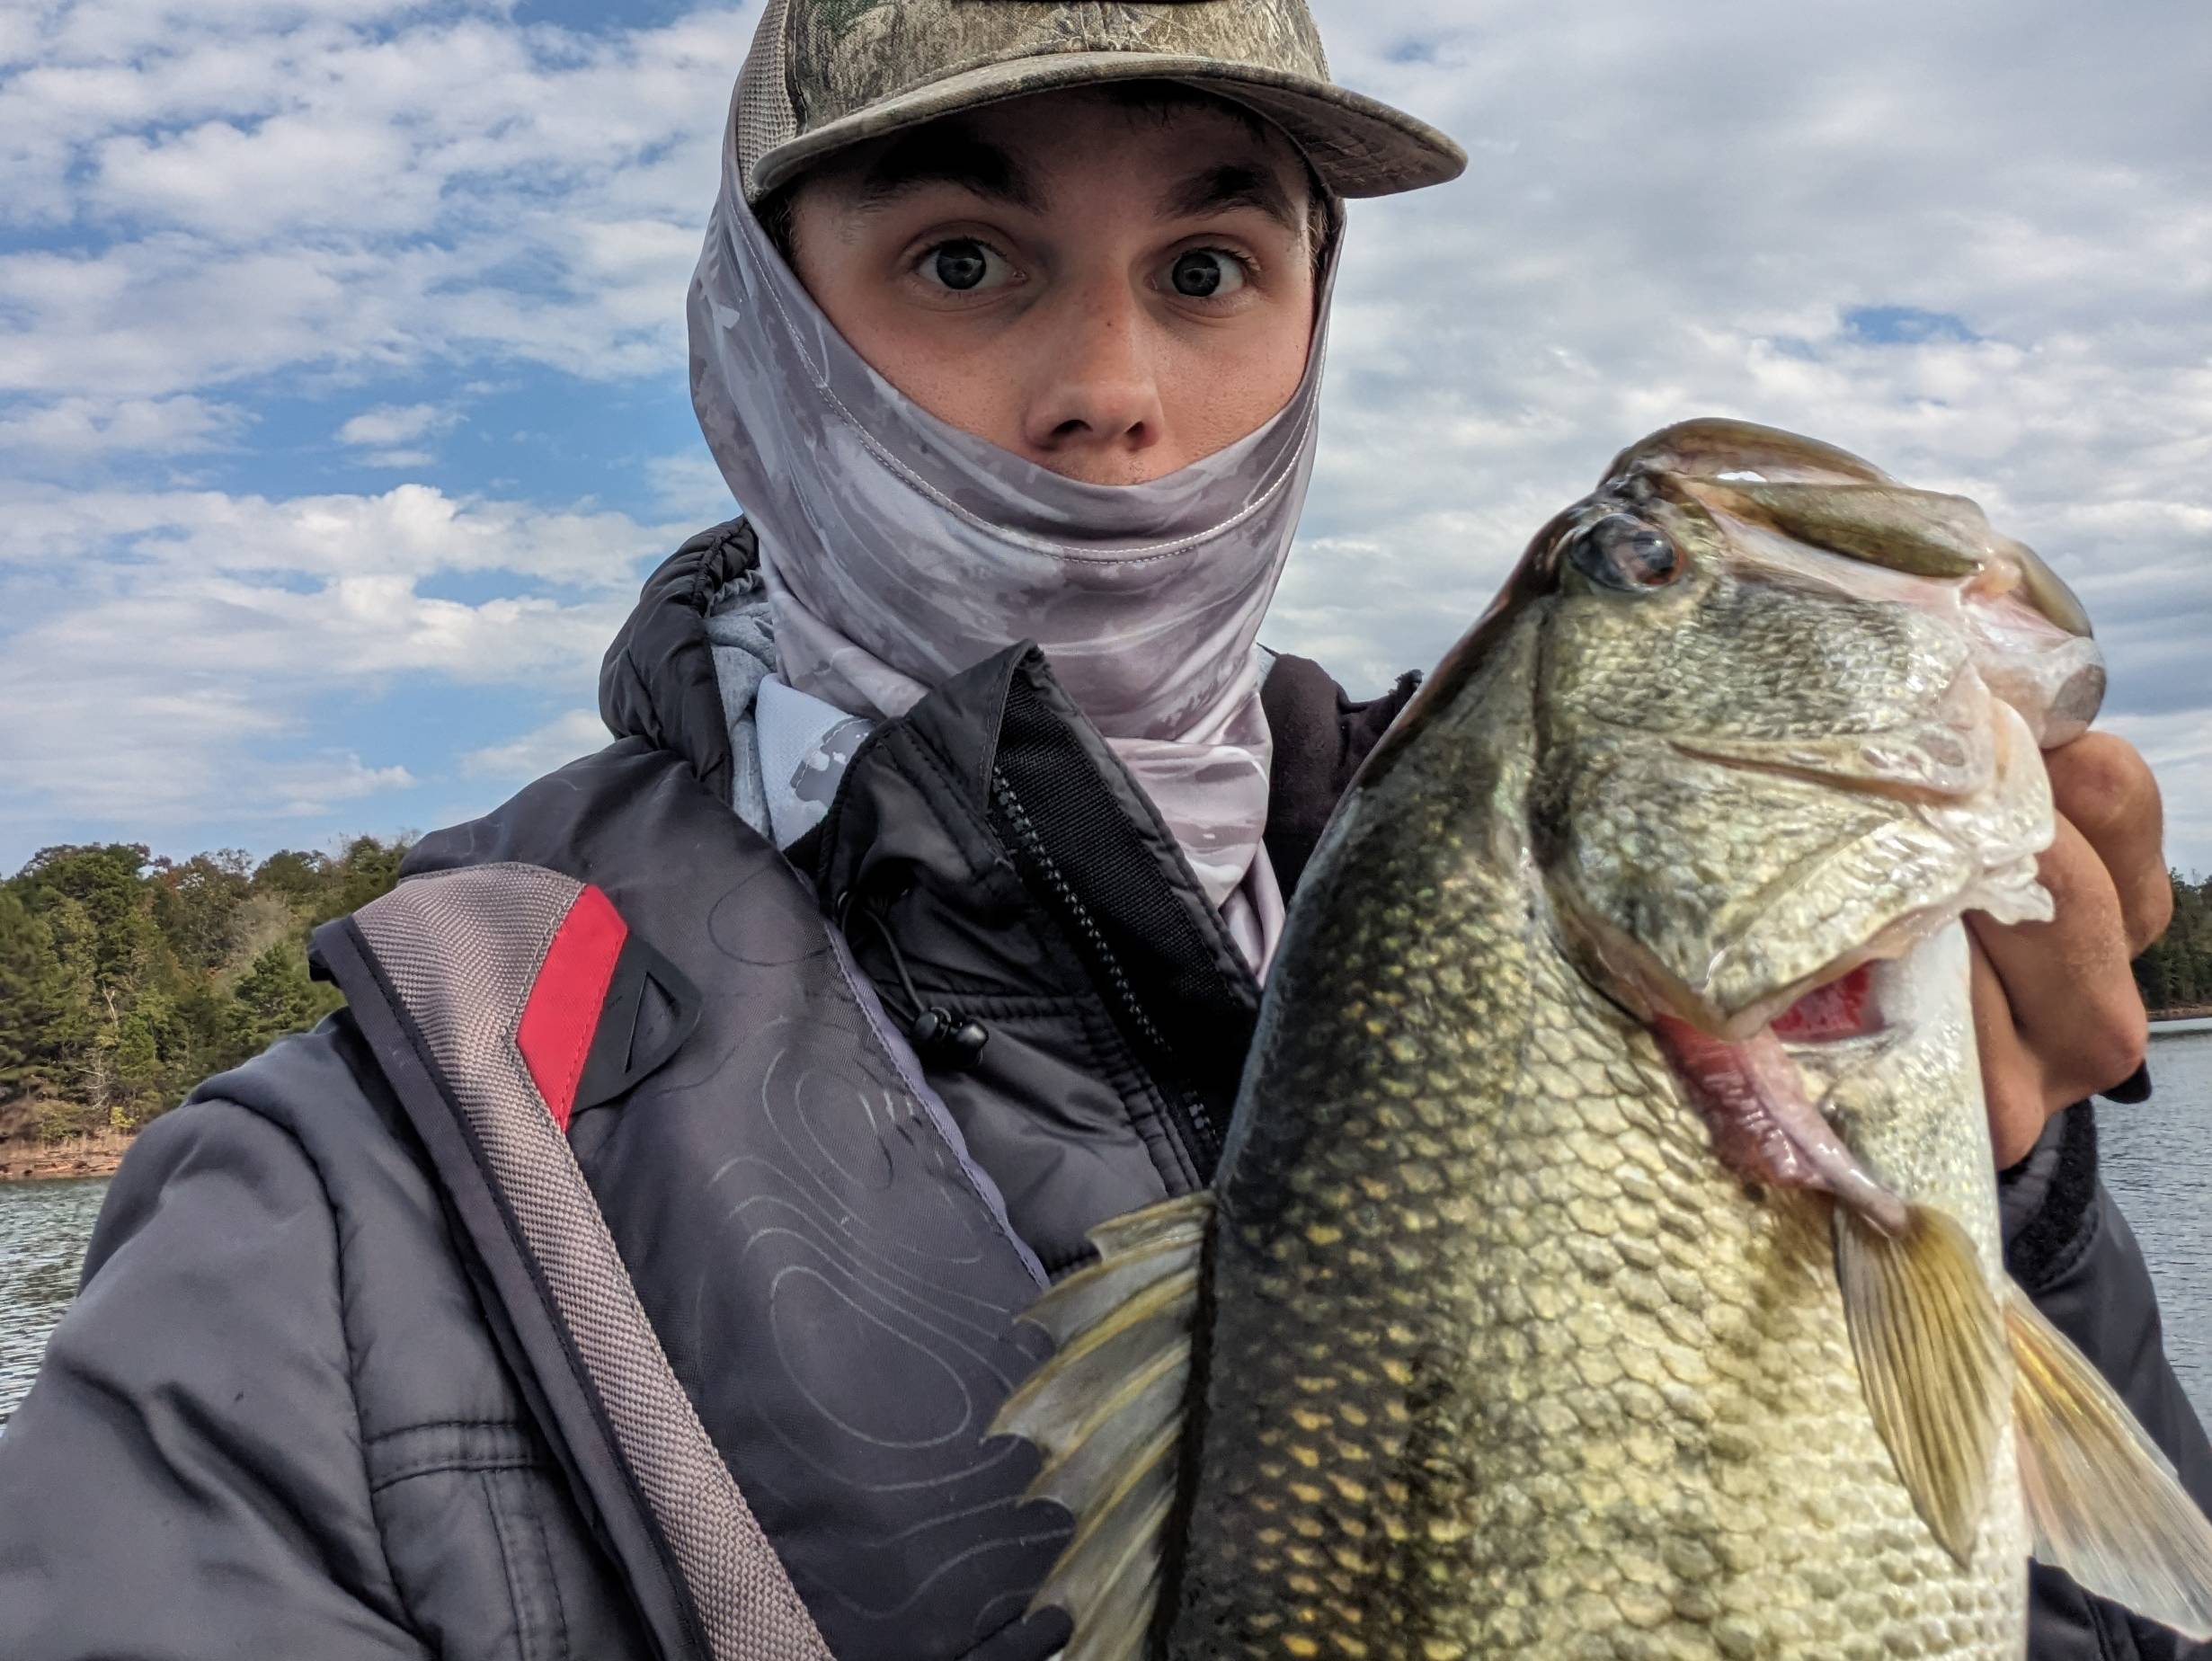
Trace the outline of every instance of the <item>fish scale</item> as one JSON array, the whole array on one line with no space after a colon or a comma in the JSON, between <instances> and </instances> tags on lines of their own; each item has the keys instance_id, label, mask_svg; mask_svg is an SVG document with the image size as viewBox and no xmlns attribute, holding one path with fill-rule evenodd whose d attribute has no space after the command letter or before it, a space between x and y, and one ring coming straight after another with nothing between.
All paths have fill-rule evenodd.
<instances>
[{"instance_id":1,"label":"fish scale","mask_svg":"<svg viewBox=\"0 0 2212 1661\"><path fill-rule=\"evenodd\" d=\"M1308 866L1275 961L1213 1193L1168 1201L1093 1231L1100 1259L1050 1290L1031 1313L1059 1346L993 1421L1046 1453L1032 1492L1077 1514L1077 1533L1036 1597L1075 1616L1064 1661L1487 1661L1519 1657L2019 1660L2030 1547L2088 1586L2196 1636L2212 1636L2212 1529L2116 1396L2005 1277L1969 996L1967 911L2012 922L2050 914L2034 865L2055 824L2039 746L2065 742L2094 714L2103 673L2077 602L2030 552L1987 529L1970 502L1900 487L1857 458L1775 431L1709 421L1666 430L1620 457L1598 491L1541 530L1498 601L1415 697L1356 779Z\"/></svg>"},{"instance_id":2,"label":"fish scale","mask_svg":"<svg viewBox=\"0 0 2212 1661\"><path fill-rule=\"evenodd\" d=\"M1195 1494L1172 1654L1284 1657L2008 1657L2021 1653L2024 1545L2018 1507L1991 1516L1975 1571L1960 1571L1923 1527L1867 1417L1836 1299L1825 1202L1759 1200L1723 1171L1646 1034L1588 987L1532 915L1515 849L1453 805L1488 794L1482 773L1445 781L1401 771L1395 784L1417 824L1379 813L1373 848L1345 848L1302 926L1331 948L1284 964L1275 1008L1304 1014L1264 1034L1251 1097L1279 1105L1226 1155L1213 1254L1204 1472ZM1527 683L1515 663L1499 664L1499 697ZM1526 755L1497 759L1496 774L1526 768Z\"/></svg>"}]
</instances>

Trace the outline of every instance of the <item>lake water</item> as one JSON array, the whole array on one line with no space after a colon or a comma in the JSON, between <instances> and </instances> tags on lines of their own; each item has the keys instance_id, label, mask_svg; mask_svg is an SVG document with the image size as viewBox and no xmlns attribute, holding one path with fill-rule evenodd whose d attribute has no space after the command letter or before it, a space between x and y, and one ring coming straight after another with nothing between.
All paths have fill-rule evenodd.
<instances>
[{"instance_id":1,"label":"lake water","mask_svg":"<svg viewBox=\"0 0 2212 1661\"><path fill-rule=\"evenodd\" d=\"M2154 1032L2149 1056L2154 1093L2149 1101L2132 1106L2100 1104L2100 1149L2102 1175L2140 1239L2155 1280L2165 1320L2167 1351L2201 1418L2212 1426L2212 1019L2175 1024Z\"/></svg>"},{"instance_id":2,"label":"lake water","mask_svg":"<svg viewBox=\"0 0 2212 1661\"><path fill-rule=\"evenodd\" d=\"M2151 1101L2134 1106L2103 1106L2101 1117L2104 1173L2143 1243L2156 1279L2167 1326L2167 1351L2203 1417L2212 1425L2212 1019L2168 1026L2154 1034L2150 1061L2156 1090ZM81 1257L106 1188L104 1178L54 1182L0 1183L0 1426L28 1389L48 1337L75 1292Z\"/></svg>"},{"instance_id":3,"label":"lake water","mask_svg":"<svg viewBox=\"0 0 2212 1661\"><path fill-rule=\"evenodd\" d=\"M49 1335L76 1292L83 1252L108 1186L105 1177L72 1180L0 1183L0 1425L4 1425L30 1385Z\"/></svg>"}]
</instances>

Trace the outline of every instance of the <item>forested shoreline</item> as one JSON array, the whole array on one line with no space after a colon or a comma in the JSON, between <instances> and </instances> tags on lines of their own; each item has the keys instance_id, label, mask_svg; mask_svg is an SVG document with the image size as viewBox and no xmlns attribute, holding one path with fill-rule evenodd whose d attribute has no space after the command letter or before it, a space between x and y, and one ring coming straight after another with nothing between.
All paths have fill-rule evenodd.
<instances>
[{"instance_id":1,"label":"forested shoreline","mask_svg":"<svg viewBox=\"0 0 2212 1661\"><path fill-rule=\"evenodd\" d=\"M394 884L407 840L358 836L328 851L283 850L258 862L235 849L166 858L137 843L44 848L0 885L0 1141L47 1142L129 1134L174 1104L201 1079L245 1060L281 1035L310 1026L342 1000L308 974L306 944L314 927L377 899Z\"/></svg>"},{"instance_id":2,"label":"forested shoreline","mask_svg":"<svg viewBox=\"0 0 2212 1661\"><path fill-rule=\"evenodd\" d=\"M2135 962L2135 973L2147 1008L2157 1015L2212 1015L2212 875L2191 880L2172 873L2175 907L2172 920L2163 937Z\"/></svg>"},{"instance_id":3,"label":"forested shoreline","mask_svg":"<svg viewBox=\"0 0 2212 1661\"><path fill-rule=\"evenodd\" d=\"M110 1147L181 1099L199 1081L249 1057L280 1036L312 1026L341 1001L331 989L309 980L306 945L314 928L383 895L395 883L408 839L357 836L327 851L283 850L258 862L235 849L171 859L136 843L44 848L0 887L0 1141ZM2212 1013L2212 880L2176 875L2173 925L2135 965L2146 1003L2156 1014Z\"/></svg>"}]
</instances>

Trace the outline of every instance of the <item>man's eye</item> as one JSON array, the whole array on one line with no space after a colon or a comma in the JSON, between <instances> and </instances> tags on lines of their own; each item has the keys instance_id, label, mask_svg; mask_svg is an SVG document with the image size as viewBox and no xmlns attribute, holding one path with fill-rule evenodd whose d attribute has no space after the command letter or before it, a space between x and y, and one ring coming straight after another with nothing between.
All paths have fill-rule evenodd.
<instances>
[{"instance_id":1,"label":"man's eye","mask_svg":"<svg viewBox=\"0 0 2212 1661\"><path fill-rule=\"evenodd\" d=\"M962 238L946 241L928 251L921 261L920 271L925 279L948 290L964 294L1004 281L1008 269L1003 258L977 240Z\"/></svg>"},{"instance_id":2,"label":"man's eye","mask_svg":"<svg viewBox=\"0 0 2212 1661\"><path fill-rule=\"evenodd\" d=\"M1247 280L1243 262L1227 251L1216 249L1195 249L1177 255L1171 267L1168 279L1175 292L1187 298L1217 298L1238 291Z\"/></svg>"}]
</instances>

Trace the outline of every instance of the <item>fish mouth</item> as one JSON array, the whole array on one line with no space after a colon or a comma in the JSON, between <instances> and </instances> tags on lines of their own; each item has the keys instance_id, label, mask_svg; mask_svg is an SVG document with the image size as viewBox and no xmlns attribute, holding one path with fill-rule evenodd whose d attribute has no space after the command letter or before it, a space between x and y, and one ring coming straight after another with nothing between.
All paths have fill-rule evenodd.
<instances>
[{"instance_id":1,"label":"fish mouth","mask_svg":"<svg viewBox=\"0 0 2212 1661\"><path fill-rule=\"evenodd\" d=\"M1942 1029L1956 1024L1963 1042L1970 1032L1968 952L1962 917L1954 912L1901 955L1843 961L1746 1038L1728 1039L1663 1013L1653 1017L1648 1027L1690 1105L1702 1118L1721 1164L1752 1187L1822 1192L1894 1238L1907 1225L1907 1203L1850 1147L1833 1106L1839 1085L1885 1065L1892 1053L1916 1042L1943 1041Z\"/></svg>"},{"instance_id":2,"label":"fish mouth","mask_svg":"<svg viewBox=\"0 0 2212 1661\"><path fill-rule=\"evenodd\" d=\"M1649 1029L1689 1103L1702 1118L1721 1164L1754 1189L1780 1188L1825 1193L1893 1238L1906 1230L1908 1208L1901 1197L1864 1167L1823 1106L1837 1078L1873 1063L1910 1033L1912 1022L1897 1019L1897 1000L1910 982L1902 958L1861 958L1810 987L1746 1038L1730 1041L1666 1013L1653 1017Z\"/></svg>"},{"instance_id":3,"label":"fish mouth","mask_svg":"<svg viewBox=\"0 0 2212 1661\"><path fill-rule=\"evenodd\" d=\"M1767 1029L1789 1049L1832 1049L1845 1045L1863 1046L1892 1031L1882 994L1890 990L1899 976L1893 960L1873 959L1860 962L1808 989L1768 1024Z\"/></svg>"},{"instance_id":4,"label":"fish mouth","mask_svg":"<svg viewBox=\"0 0 2212 1661\"><path fill-rule=\"evenodd\" d=\"M1589 979L1639 1022L1669 1016L1723 1043L1744 1043L1770 1029L1777 1043L1806 1045L1873 1044L1885 1026L1911 1018L1911 998L1899 987L1897 962L1972 911L2002 924L2048 920L2053 906L2038 868L2056 829L2047 776L2023 716L1988 693L1969 666L1958 682L1989 717L1978 726L1946 720L1938 730L1959 742L1956 752L1932 754L1924 741L1872 755L1856 741L1830 753L1755 753L1751 747L1670 744L1673 751L1751 781L1781 777L1771 792L1754 787L1746 811L1772 812L1778 826L1802 822L1817 803L1801 786L1869 807L1838 820L1832 838L1793 844L1751 884L1731 891L1714 866L1697 862L1703 841L1628 843L1637 858L1586 857L1577 847L1555 859L1546 884L1555 934Z\"/></svg>"}]
</instances>

